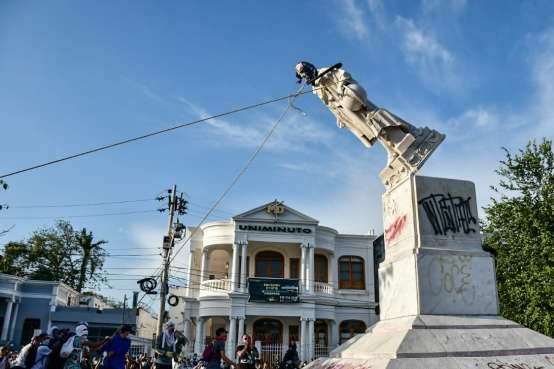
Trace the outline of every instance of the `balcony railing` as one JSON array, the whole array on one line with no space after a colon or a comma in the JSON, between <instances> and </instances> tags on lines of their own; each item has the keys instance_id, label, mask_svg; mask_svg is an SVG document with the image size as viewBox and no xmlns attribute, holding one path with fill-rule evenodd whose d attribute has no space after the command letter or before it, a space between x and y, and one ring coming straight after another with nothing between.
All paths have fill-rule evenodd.
<instances>
[{"instance_id":1,"label":"balcony railing","mask_svg":"<svg viewBox=\"0 0 554 369\"><path fill-rule=\"evenodd\" d=\"M201 297L206 296L210 296L225 295L231 292L231 279L214 279L212 280L207 280L201 283L199 295Z\"/></svg>"},{"instance_id":2,"label":"balcony railing","mask_svg":"<svg viewBox=\"0 0 554 369\"><path fill-rule=\"evenodd\" d=\"M323 282L316 282L318 281L314 282L314 291L316 294L327 295L333 295L333 287L331 284Z\"/></svg>"},{"instance_id":3,"label":"balcony railing","mask_svg":"<svg viewBox=\"0 0 554 369\"><path fill-rule=\"evenodd\" d=\"M224 296L231 292L231 279L213 279L211 280L207 280L201 283L199 294L199 297L210 296ZM313 285L313 293L319 295L332 296L334 293L334 289L331 283L320 282L315 281Z\"/></svg>"}]
</instances>

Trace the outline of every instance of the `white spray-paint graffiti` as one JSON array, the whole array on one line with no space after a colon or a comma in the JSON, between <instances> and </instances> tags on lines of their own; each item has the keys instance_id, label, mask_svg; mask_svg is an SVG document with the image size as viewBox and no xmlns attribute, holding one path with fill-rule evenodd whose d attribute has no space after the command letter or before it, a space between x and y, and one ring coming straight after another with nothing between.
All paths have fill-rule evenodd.
<instances>
[{"instance_id":1,"label":"white spray-paint graffiti","mask_svg":"<svg viewBox=\"0 0 554 369\"><path fill-rule=\"evenodd\" d=\"M471 268L472 256L442 256L434 256L429 265L428 279L431 291L434 296L445 294L450 295L454 304L460 301L468 305L472 305L475 300L476 289L472 283Z\"/></svg>"}]
</instances>

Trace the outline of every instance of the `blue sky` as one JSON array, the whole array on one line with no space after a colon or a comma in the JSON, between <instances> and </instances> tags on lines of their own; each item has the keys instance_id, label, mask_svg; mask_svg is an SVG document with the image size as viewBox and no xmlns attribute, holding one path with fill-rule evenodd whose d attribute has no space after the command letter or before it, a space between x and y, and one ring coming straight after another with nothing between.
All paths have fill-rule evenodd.
<instances>
[{"instance_id":1,"label":"blue sky","mask_svg":"<svg viewBox=\"0 0 554 369\"><path fill-rule=\"evenodd\" d=\"M487 203L496 178L493 172L502 156L501 146L520 148L531 138L554 137L554 1L483 1L459 0L385 1L376 0L244 2L100 1L0 1L0 169L3 173L93 147L289 93L295 89L294 64L303 59L322 67L340 61L366 89L371 100L416 125L428 125L447 134L447 139L420 172L426 175L468 179L476 182L480 206ZM24 205L81 203L152 198L174 183L187 193L192 204L185 222L194 225L236 174L286 105L280 103L9 178L10 190L1 194L1 201L14 207L0 213L0 227L16 226L1 241L24 238L39 227L51 225L60 216L155 210L155 201L96 207L52 208L16 208ZM380 197L384 190L377 177L386 160L384 150L378 145L368 151L348 131L338 129L330 112L311 94L300 97L295 104L306 112L306 117L291 111L255 162L222 204L215 217L225 218L277 198L340 231L356 233L381 232ZM166 216L152 212L138 214L69 218L76 227L89 227L97 237L108 240L111 253L156 253L166 224ZM139 258L111 258L107 264L109 273L122 266L158 266L158 255ZM111 276L114 289L102 291L116 297L135 286L132 281L117 281Z\"/></svg>"}]
</instances>

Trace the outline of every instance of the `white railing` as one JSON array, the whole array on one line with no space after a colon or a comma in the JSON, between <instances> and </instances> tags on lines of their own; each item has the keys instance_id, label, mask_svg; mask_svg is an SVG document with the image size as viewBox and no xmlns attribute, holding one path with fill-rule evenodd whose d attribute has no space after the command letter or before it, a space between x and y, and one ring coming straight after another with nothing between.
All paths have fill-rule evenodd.
<instances>
[{"instance_id":1,"label":"white railing","mask_svg":"<svg viewBox=\"0 0 554 369\"><path fill-rule=\"evenodd\" d=\"M314 282L314 292L317 294L329 295L333 295L333 287L331 284L323 282L316 282L318 281Z\"/></svg>"},{"instance_id":2,"label":"white railing","mask_svg":"<svg viewBox=\"0 0 554 369\"><path fill-rule=\"evenodd\" d=\"M333 348L329 346L316 344L314 347L314 359L316 359L322 357L327 357L329 356L329 352L332 351Z\"/></svg>"},{"instance_id":3,"label":"white railing","mask_svg":"<svg viewBox=\"0 0 554 369\"><path fill-rule=\"evenodd\" d=\"M281 360L284 355L283 348L283 344L262 344L262 347L260 355L260 359L263 362L268 362L270 368L277 367Z\"/></svg>"},{"instance_id":4,"label":"white railing","mask_svg":"<svg viewBox=\"0 0 554 369\"><path fill-rule=\"evenodd\" d=\"M134 336L130 336L131 342L129 353L130 355L135 357L143 353L150 355L152 350L152 340L147 338Z\"/></svg>"},{"instance_id":5,"label":"white railing","mask_svg":"<svg viewBox=\"0 0 554 369\"><path fill-rule=\"evenodd\" d=\"M205 296L221 295L225 295L231 291L231 279L214 279L212 280L207 280L201 283L200 290L200 294L199 292L200 297Z\"/></svg>"}]
</instances>

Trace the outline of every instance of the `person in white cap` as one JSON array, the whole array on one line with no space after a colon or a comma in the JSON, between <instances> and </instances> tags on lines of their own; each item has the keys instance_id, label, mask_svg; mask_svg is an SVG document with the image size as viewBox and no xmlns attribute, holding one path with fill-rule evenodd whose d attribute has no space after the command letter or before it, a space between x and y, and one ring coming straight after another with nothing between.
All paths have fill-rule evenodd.
<instances>
[{"instance_id":1,"label":"person in white cap","mask_svg":"<svg viewBox=\"0 0 554 369\"><path fill-rule=\"evenodd\" d=\"M81 369L81 361L83 357L83 351L87 343L88 329L88 323L82 322L76 326L74 335L68 338L68 339L63 345L60 353L61 357L66 359L64 365L64 369Z\"/></svg>"},{"instance_id":2,"label":"person in white cap","mask_svg":"<svg viewBox=\"0 0 554 369\"><path fill-rule=\"evenodd\" d=\"M155 362L156 369L172 369L172 362L173 358L178 356L179 352L178 353L179 348L177 345L177 338L175 334L175 323L171 320L166 323L162 334L157 340L157 347L156 351L157 355Z\"/></svg>"}]
</instances>

